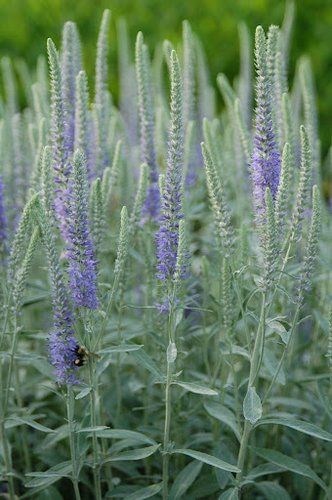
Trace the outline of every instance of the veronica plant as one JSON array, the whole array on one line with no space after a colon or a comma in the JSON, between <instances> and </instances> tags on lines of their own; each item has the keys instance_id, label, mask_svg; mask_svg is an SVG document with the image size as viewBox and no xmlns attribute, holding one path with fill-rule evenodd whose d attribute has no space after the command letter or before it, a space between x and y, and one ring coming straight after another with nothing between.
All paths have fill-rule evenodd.
<instances>
[{"instance_id":1,"label":"veronica plant","mask_svg":"<svg viewBox=\"0 0 332 500\"><path fill-rule=\"evenodd\" d=\"M134 45L124 20L118 22L120 105L113 101L108 87L109 10L103 15L97 43L94 86L91 96L77 25L65 23L59 52L50 39L47 44L50 75L45 57L39 57L35 71L4 58L1 65L4 92L0 99L0 276L0 490L12 500L19 497L127 498L186 499L331 498L331 372L331 229L330 213L324 206L325 164L320 148L312 71L308 59L300 59L293 82L288 80L289 46L294 10L290 3L282 26L256 30L255 51L252 58L250 30L241 24L239 77L233 81L221 73L216 80L226 106L216 111L215 92L202 42L185 20L179 47L166 40L150 52L140 31ZM252 77L253 58L256 65L255 83ZM28 108L19 109L25 98Z\"/></svg>"},{"instance_id":2,"label":"veronica plant","mask_svg":"<svg viewBox=\"0 0 332 500\"><path fill-rule=\"evenodd\" d=\"M160 199L158 185L158 171L156 159L154 129L154 110L153 93L152 78L148 50L147 46L144 43L142 33L139 33L136 41L136 74L138 94L141 150L142 161L148 165L150 170L149 179L150 179L145 207L147 212L154 218L158 217L160 206Z\"/></svg>"}]
</instances>

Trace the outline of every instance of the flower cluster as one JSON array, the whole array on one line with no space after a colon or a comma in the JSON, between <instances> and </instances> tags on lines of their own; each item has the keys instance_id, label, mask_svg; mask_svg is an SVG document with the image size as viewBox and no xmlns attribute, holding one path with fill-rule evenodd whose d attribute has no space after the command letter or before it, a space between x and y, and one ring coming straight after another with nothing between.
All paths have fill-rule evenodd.
<instances>
[{"instance_id":1,"label":"flower cluster","mask_svg":"<svg viewBox=\"0 0 332 500\"><path fill-rule=\"evenodd\" d=\"M179 234L179 221L183 218L182 207L182 177L183 155L183 129L182 106L182 82L178 60L175 51L172 51L170 60L171 74L171 119L169 135L169 144L166 175L164 184L161 189L162 201L162 212L161 212L159 229L156 236L157 244L157 278L162 281L166 281L174 276L177 258Z\"/></svg>"},{"instance_id":2,"label":"flower cluster","mask_svg":"<svg viewBox=\"0 0 332 500\"><path fill-rule=\"evenodd\" d=\"M264 216L265 212L265 192L267 187L270 188L272 199L275 200L278 188L281 166L281 158L274 132L272 117L272 105L271 84L268 73L266 41L263 29L259 26L256 31L256 50L255 50L257 74L256 93L256 109L255 128L251 166L251 171L254 203L257 220L261 220Z\"/></svg>"},{"instance_id":3,"label":"flower cluster","mask_svg":"<svg viewBox=\"0 0 332 500\"><path fill-rule=\"evenodd\" d=\"M55 190L55 198L54 203L60 226L63 237L66 238L67 234L68 199L70 195L70 188L69 184L70 172L69 151L66 143L65 136L66 127L64 118L65 114L64 107L63 96L62 73L58 53L52 40L48 38L48 44L47 42L51 79L51 137L53 160Z\"/></svg>"},{"instance_id":4,"label":"flower cluster","mask_svg":"<svg viewBox=\"0 0 332 500\"><path fill-rule=\"evenodd\" d=\"M143 40L143 36L140 31L137 36L136 47L136 73L138 92L138 105L140 129L140 135L142 162L146 163L149 167L149 182L145 205L145 212L150 215L153 219L157 219L160 208L160 195L158 185L158 174L156 156L154 141L154 111L153 104L152 79L148 49Z\"/></svg>"},{"instance_id":5,"label":"flower cluster","mask_svg":"<svg viewBox=\"0 0 332 500\"><path fill-rule=\"evenodd\" d=\"M64 277L59 265L59 257L56 250L54 237L53 226L48 214L42 210L39 210L39 214L42 237L46 253L51 284L54 322L53 327L49 339L49 349L51 362L55 369L55 374L58 382L72 384L76 382L75 365L75 350L77 343L74 334L74 319L66 286Z\"/></svg>"},{"instance_id":6,"label":"flower cluster","mask_svg":"<svg viewBox=\"0 0 332 500\"><path fill-rule=\"evenodd\" d=\"M90 234L88 218L88 201L86 171L86 160L83 153L76 150L73 161L73 185L69 212L68 235L68 246L67 255L68 261L69 283L73 302L76 307L85 307L91 309L96 309L98 305L97 292L96 260L92 240Z\"/></svg>"},{"instance_id":7,"label":"flower cluster","mask_svg":"<svg viewBox=\"0 0 332 500\"><path fill-rule=\"evenodd\" d=\"M49 341L49 349L51 362L55 369L55 374L58 382L72 384L76 383L77 379L75 371L75 350L77 343L74 336L73 323L73 319L68 304L59 302L62 297L61 289L57 288L54 295L55 301L53 306L54 326L50 334Z\"/></svg>"}]
</instances>

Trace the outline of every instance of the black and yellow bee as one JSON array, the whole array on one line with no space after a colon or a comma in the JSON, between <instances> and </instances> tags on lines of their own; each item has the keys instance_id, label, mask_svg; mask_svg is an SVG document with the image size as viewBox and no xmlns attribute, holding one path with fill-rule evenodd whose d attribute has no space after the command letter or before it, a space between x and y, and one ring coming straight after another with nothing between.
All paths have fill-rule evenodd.
<instances>
[{"instance_id":1,"label":"black and yellow bee","mask_svg":"<svg viewBox=\"0 0 332 500\"><path fill-rule=\"evenodd\" d=\"M77 345L74 350L75 357L74 362L75 366L80 367L84 365L88 359L89 353L85 347Z\"/></svg>"},{"instance_id":2,"label":"black and yellow bee","mask_svg":"<svg viewBox=\"0 0 332 500\"><path fill-rule=\"evenodd\" d=\"M84 346L77 345L73 351L76 357L75 356L74 362L75 366L80 367L84 365L91 356L97 357L100 358L97 354L89 352Z\"/></svg>"}]
</instances>

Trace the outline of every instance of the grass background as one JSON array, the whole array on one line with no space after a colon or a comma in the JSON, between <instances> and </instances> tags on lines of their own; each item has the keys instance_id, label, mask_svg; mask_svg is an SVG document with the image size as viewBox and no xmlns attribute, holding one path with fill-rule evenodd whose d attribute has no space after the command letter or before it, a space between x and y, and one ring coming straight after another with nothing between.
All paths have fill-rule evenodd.
<instances>
[{"instance_id":1,"label":"grass background","mask_svg":"<svg viewBox=\"0 0 332 500\"><path fill-rule=\"evenodd\" d=\"M281 24L285 6L285 0L169 0L165 2L156 0L0 0L0 56L7 55L14 58L24 57L33 68L39 54L46 48L46 37L50 36L59 43L63 23L68 19L77 22L83 40L85 61L86 66L91 76L93 72L96 38L102 12L106 7L112 10L112 21L110 45L111 71L110 80L112 93L117 99L117 59L116 20L120 17L126 17L133 46L137 31L142 30L151 48L166 37L175 42L181 37L181 21L188 18L193 28L203 41L207 54L213 80L220 71L225 72L232 79L238 72L238 49L237 28L239 21L244 20L253 34L257 23L266 27L270 24ZM311 57L316 78L321 133L323 152L326 153L331 141L332 89L332 0L296 0L296 20L291 53L291 71L294 71L294 62L301 54L306 53Z\"/></svg>"}]
</instances>

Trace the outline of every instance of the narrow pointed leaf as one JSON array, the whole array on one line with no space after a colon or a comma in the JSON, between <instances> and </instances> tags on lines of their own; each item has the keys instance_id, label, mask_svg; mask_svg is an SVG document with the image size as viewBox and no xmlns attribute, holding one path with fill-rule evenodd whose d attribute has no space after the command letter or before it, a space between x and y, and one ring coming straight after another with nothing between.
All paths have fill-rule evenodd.
<instances>
[{"instance_id":1,"label":"narrow pointed leaf","mask_svg":"<svg viewBox=\"0 0 332 500\"><path fill-rule=\"evenodd\" d=\"M289 456L275 450L269 449L259 448L255 448L255 452L261 457L269 462L277 465L295 473L301 475L310 479L317 483L325 492L327 488L325 484L315 472L307 465Z\"/></svg>"},{"instance_id":2,"label":"narrow pointed leaf","mask_svg":"<svg viewBox=\"0 0 332 500\"><path fill-rule=\"evenodd\" d=\"M188 449L176 449L173 453L183 454L200 461L204 463L223 470L236 473L241 471L237 467L211 455L194 450Z\"/></svg>"},{"instance_id":3,"label":"narrow pointed leaf","mask_svg":"<svg viewBox=\"0 0 332 500\"><path fill-rule=\"evenodd\" d=\"M111 462L124 461L130 461L141 460L150 456L155 453L160 446L158 443L157 445L145 447L127 451L121 452L116 455L106 458L103 463Z\"/></svg>"},{"instance_id":4,"label":"narrow pointed leaf","mask_svg":"<svg viewBox=\"0 0 332 500\"><path fill-rule=\"evenodd\" d=\"M218 392L210 388L202 386L198 384L189 382L181 382L175 381L174 384L179 386L190 392L197 394L214 396L212 395L218 395Z\"/></svg>"},{"instance_id":5,"label":"narrow pointed leaf","mask_svg":"<svg viewBox=\"0 0 332 500\"><path fill-rule=\"evenodd\" d=\"M158 484L151 485L147 487L138 489L138 490L129 495L125 497L125 500L143 500L149 498L156 495L161 491L162 487L162 483L158 483Z\"/></svg>"},{"instance_id":6,"label":"narrow pointed leaf","mask_svg":"<svg viewBox=\"0 0 332 500\"><path fill-rule=\"evenodd\" d=\"M199 474L201 470L202 466L202 461L193 461L186 465L182 470L177 476L170 491L170 500L177 500L181 499L186 492L193 483Z\"/></svg>"},{"instance_id":7,"label":"narrow pointed leaf","mask_svg":"<svg viewBox=\"0 0 332 500\"><path fill-rule=\"evenodd\" d=\"M332 434L311 423L295 419L291 419L279 417L269 418L263 419L255 425L266 425L270 424L275 425L282 425L314 437L327 441L332 442Z\"/></svg>"}]
</instances>

